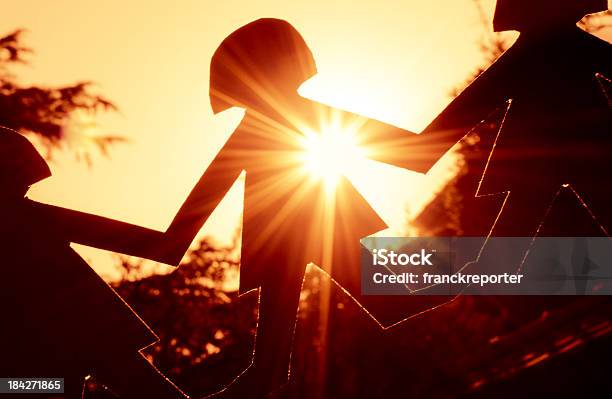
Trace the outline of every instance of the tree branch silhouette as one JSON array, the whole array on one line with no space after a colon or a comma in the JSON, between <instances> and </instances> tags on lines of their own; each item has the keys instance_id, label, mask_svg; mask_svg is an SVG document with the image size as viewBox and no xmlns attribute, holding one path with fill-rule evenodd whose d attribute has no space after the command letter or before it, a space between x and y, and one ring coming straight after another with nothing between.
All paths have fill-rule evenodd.
<instances>
[{"instance_id":1,"label":"tree branch silhouette","mask_svg":"<svg viewBox=\"0 0 612 399\"><path fill-rule=\"evenodd\" d=\"M28 64L27 56L34 51L23 44L23 36L24 30L20 29L0 38L0 125L10 128L25 134L31 134L41 139L47 150L47 156L51 157L54 151L60 149L67 140L67 129L74 119L78 119L82 113L94 117L101 112L118 111L117 106L110 100L92 91L92 82L88 81L79 82L69 85L56 87L34 86L26 86L21 84L10 69L17 64ZM76 139L86 139L103 155L107 155L109 146L117 142L126 141L123 137L115 135L104 135L86 136L83 129L75 129L81 136ZM86 150L82 158L89 163L92 161Z\"/></svg>"}]
</instances>

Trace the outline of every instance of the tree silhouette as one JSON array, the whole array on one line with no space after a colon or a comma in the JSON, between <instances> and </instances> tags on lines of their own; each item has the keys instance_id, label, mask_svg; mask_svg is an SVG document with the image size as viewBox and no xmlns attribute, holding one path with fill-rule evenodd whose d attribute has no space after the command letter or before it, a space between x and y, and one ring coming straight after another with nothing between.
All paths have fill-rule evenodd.
<instances>
[{"instance_id":1,"label":"tree silhouette","mask_svg":"<svg viewBox=\"0 0 612 399\"><path fill-rule=\"evenodd\" d=\"M85 81L61 87L23 86L11 71L12 67L19 64L28 64L26 56L34 51L25 46L22 39L24 30L17 30L0 38L0 125L10 128L25 134L31 134L38 137L46 148L48 157L52 155L53 150L59 149L66 140L66 132L69 124L82 113L94 116L101 111L117 111L117 106L105 97L92 93L92 82ZM107 154L109 145L124 140L121 136L106 135L102 136L85 137L103 154ZM85 160L89 162L90 158L86 151Z\"/></svg>"}]
</instances>

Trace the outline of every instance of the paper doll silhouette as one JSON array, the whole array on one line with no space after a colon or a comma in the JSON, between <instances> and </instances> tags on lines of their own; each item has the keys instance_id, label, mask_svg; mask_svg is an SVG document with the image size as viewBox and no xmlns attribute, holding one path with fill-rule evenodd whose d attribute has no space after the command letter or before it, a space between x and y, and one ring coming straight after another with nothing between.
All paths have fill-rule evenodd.
<instances>
[{"instance_id":1,"label":"paper doll silhouette","mask_svg":"<svg viewBox=\"0 0 612 399\"><path fill-rule=\"evenodd\" d=\"M465 90L419 135L410 139L418 156L407 153L404 167L425 173L459 139L495 109L512 102L486 168L477 194L509 192L505 207L492 232L492 236L531 237L536 235L541 221L562 185L570 185L604 228L610 229L612 220L609 205L612 200L612 188L609 183L612 164L612 138L610 107L598 80L611 75L612 48L610 44L578 28L575 23L587 14L607 9L607 2L599 0L577 1L556 1L498 0L494 23L495 31L516 30L521 32L517 42ZM517 252L517 266L525 254Z\"/></svg>"},{"instance_id":2,"label":"paper doll silhouette","mask_svg":"<svg viewBox=\"0 0 612 399\"><path fill-rule=\"evenodd\" d=\"M11 130L0 128L0 308L3 320L0 336L0 375L11 377L65 377L66 398L82 398L82 379L90 373L121 398L177 398L185 396L146 360L138 351L156 342L157 337L131 309L89 266L68 244L74 242L141 256L149 254L149 246L155 247L160 238L160 233L108 219L34 202L25 197L30 186L50 176L50 169L26 138Z\"/></svg>"},{"instance_id":3,"label":"paper doll silhouette","mask_svg":"<svg viewBox=\"0 0 612 399\"><path fill-rule=\"evenodd\" d=\"M300 85L316 73L314 59L303 38L288 22L275 19L260 19L237 30L224 40L211 59L210 92L212 108L215 114L234 106L246 109L244 118L202 176L166 233L173 245L183 242L169 260L174 261L183 254L201 227L242 172L246 172L240 274L240 293L260 288L259 316L253 365L222 394L234 397L261 397L287 382L293 334L300 292L306 265L312 262L324 269L345 288L359 291L360 239L387 227L371 207L346 178L340 177L331 187L322 179L313 178L304 165L304 142L310 134L319 135L327 124L337 121L354 129L357 142L370 150L371 159L394 164L402 158L391 149L411 133L395 127L330 107L301 97L297 91Z\"/></svg>"}]
</instances>

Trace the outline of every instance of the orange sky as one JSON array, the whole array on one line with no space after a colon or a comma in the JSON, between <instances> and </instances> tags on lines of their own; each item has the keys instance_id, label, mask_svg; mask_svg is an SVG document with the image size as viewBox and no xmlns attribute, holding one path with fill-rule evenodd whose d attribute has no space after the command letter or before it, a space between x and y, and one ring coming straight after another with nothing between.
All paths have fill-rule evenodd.
<instances>
[{"instance_id":1,"label":"orange sky","mask_svg":"<svg viewBox=\"0 0 612 399\"><path fill-rule=\"evenodd\" d=\"M208 102L208 69L211 56L222 39L238 27L260 17L276 17L288 20L301 32L315 55L320 73L299 90L305 96L404 127L418 132L450 101L449 91L483 61L477 43L482 31L472 0L404 1L331 1L327 0L291 1L225 1L179 0L175 2L147 1L20 0L2 5L1 33L24 27L28 30L25 42L35 50L31 65L14 70L24 82L42 84L65 84L84 79L98 82L99 91L119 105L122 113L101 118L102 132L124 135L130 143L115 147L110 159L97 158L92 169L74 161L70 154L60 156L52 167L55 176L32 189L30 196L35 199L161 229L165 228L201 173L240 120L241 110L231 110L214 117ZM439 180L439 176L426 177L386 166L365 163L350 177L391 227L401 231L406 219L405 207L418 208ZM240 213L241 186L237 184L203 231L225 242L234 230ZM108 256L96 251L79 249L104 276L112 275ZM494 0L483 1L488 14L493 12ZM448 165L442 165L436 174L443 176Z\"/></svg>"}]
</instances>

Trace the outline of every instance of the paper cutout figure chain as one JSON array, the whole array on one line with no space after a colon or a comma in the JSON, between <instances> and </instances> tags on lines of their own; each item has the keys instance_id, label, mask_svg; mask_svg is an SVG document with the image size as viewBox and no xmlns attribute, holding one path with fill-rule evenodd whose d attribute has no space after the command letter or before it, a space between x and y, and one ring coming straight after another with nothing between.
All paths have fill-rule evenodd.
<instances>
[{"instance_id":1,"label":"paper cutout figure chain","mask_svg":"<svg viewBox=\"0 0 612 399\"><path fill-rule=\"evenodd\" d=\"M138 351L156 340L155 335L68 245L73 242L177 265L205 222L241 173L246 172L239 292L260 289L259 316L253 364L220 396L261 398L287 382L299 295L307 263L313 262L327 272L377 318L386 308L379 298L362 298L359 294L360 239L387 227L347 179L341 176L332 187L310 175L304 168L304 138L335 122L350 127L369 158L418 172L427 172L451 147L490 113L513 102L477 193L510 192L506 206L492 235L532 236L560 185L569 184L582 196L602 225L609 229L612 218L605 207L610 201L610 108L599 84L610 84L601 75L610 77L610 45L578 29L574 24L585 14L606 9L606 1L528 2L524 0L499 0L495 20L496 30L521 30L518 42L451 103L420 135L300 97L298 87L316 73L315 61L304 39L289 23L276 19L261 19L241 27L223 41L211 59L210 102L215 113L237 106L246 109L244 118L199 180L166 232L159 232L104 218L31 201L25 197L30 185L50 176L48 166L24 137L5 129L0 130L0 211L2 218L0 243L3 259L0 311L15 322L1 331L0 350L12 362L0 364L0 374L46 375L60 372L69 377L66 383L72 397L80 397L80 378L91 372L122 397L180 397L185 395L144 360Z\"/></svg>"}]
</instances>

